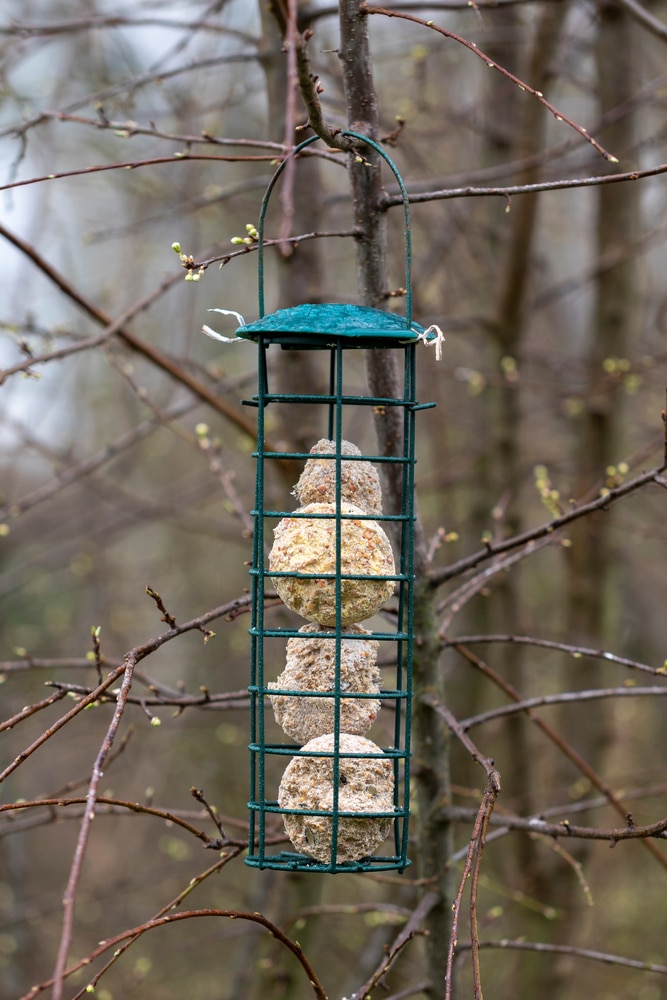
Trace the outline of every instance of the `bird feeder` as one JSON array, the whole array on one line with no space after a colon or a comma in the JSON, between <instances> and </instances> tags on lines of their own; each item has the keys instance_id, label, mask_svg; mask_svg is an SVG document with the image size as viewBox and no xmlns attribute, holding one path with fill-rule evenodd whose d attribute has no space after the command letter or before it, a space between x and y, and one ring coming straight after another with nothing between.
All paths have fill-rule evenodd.
<instances>
[{"instance_id":1,"label":"bird feeder","mask_svg":"<svg viewBox=\"0 0 667 1000\"><path fill-rule=\"evenodd\" d=\"M410 786L411 680L413 645L415 414L424 407L415 396L415 344L432 336L412 320L410 223L407 193L394 163L377 143L354 132L341 133L375 148L393 170L403 194L406 248L406 317L352 304L304 304L265 315L263 277L264 223L269 197L287 161L278 167L264 195L258 226L259 320L239 327L235 336L255 342L258 349L258 393L246 402L257 407L256 484L252 567L250 784L248 865L260 868L333 873L402 870L410 863L407 856ZM275 349L328 351L326 390L281 393L272 387L269 353ZM367 395L348 383L346 359L358 349L397 351L402 369L402 395L396 398ZM305 404L322 412L310 451L277 451L267 447L272 411L287 406L296 422ZM403 414L400 452L389 455L355 445L376 419L395 407ZM287 485L277 501L267 488L270 467L283 462L301 471L292 496ZM378 469L391 466L400 484L400 503L384 513ZM318 138L312 136L294 149L293 156Z\"/></svg>"}]
</instances>

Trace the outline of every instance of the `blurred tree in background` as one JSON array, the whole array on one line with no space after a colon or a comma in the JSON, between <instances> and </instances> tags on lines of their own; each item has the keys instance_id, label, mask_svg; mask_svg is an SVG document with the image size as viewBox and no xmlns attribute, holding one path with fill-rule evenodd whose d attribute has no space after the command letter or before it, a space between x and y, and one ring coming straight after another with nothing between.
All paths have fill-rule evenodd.
<instances>
[{"instance_id":1,"label":"blurred tree in background","mask_svg":"<svg viewBox=\"0 0 667 1000\"><path fill-rule=\"evenodd\" d=\"M7 2L1 16L0 190L3 279L0 294L0 998L97 996L162 998L447 997L654 1000L667 996L665 796L667 531L665 517L666 251L665 4L620 0L452 0L394 3L216 0ZM276 163L313 130L323 138L287 170L268 220L267 282L269 310L309 301L355 301L401 311L404 235L398 188L372 154L360 164L338 135L348 125L386 144L407 182L413 217L415 319L446 331L444 359L419 346L419 396L438 405L419 416L413 864L403 876L289 874L244 867L248 760L248 566L252 545L254 411L240 404L256 391L255 347L218 344L199 335L206 322L233 337L236 320L208 314L216 306L256 317L256 246L248 232ZM287 392L323 384L318 352L279 352L275 376ZM273 423L269 431L283 450L307 450L323 433L306 411L299 427ZM391 388L392 369L374 358L350 360L360 384ZM391 449L379 421L355 442L370 451ZM283 505L291 484L269 484Z\"/></svg>"}]
</instances>

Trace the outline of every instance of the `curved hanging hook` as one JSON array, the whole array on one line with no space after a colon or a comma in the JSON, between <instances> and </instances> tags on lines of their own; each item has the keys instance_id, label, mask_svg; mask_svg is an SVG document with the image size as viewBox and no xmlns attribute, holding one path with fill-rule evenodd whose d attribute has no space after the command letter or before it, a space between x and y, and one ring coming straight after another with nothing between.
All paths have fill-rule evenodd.
<instances>
[{"instance_id":1,"label":"curved hanging hook","mask_svg":"<svg viewBox=\"0 0 667 1000\"><path fill-rule=\"evenodd\" d=\"M406 284L406 316L408 329L412 328L412 292L411 283L412 249L410 212L408 195L401 175L394 161L376 141L362 134L349 130L342 130L340 135L362 141L373 148L381 156L391 169L398 183L403 202L404 216ZM262 319L265 315L264 300L264 223L270 197L276 183L290 159L321 137L316 135L308 138L296 146L279 165L269 183L263 197L257 228L258 236L258 289L259 315Z\"/></svg>"}]
</instances>

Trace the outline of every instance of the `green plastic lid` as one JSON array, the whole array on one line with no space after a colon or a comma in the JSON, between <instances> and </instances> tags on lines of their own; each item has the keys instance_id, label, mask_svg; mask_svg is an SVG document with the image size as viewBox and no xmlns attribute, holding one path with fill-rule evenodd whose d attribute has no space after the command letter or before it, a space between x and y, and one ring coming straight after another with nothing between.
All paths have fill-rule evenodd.
<instances>
[{"instance_id":1,"label":"green plastic lid","mask_svg":"<svg viewBox=\"0 0 667 1000\"><path fill-rule=\"evenodd\" d=\"M295 347L320 349L334 347L338 341L350 341L343 347L358 348L371 348L394 347L416 342L425 331L418 323L412 323L410 327L405 317L369 307L350 304L322 303L318 304L304 304L271 313L252 323L241 326L236 331L236 337L257 341L262 334L266 342L280 344L285 348Z\"/></svg>"}]
</instances>

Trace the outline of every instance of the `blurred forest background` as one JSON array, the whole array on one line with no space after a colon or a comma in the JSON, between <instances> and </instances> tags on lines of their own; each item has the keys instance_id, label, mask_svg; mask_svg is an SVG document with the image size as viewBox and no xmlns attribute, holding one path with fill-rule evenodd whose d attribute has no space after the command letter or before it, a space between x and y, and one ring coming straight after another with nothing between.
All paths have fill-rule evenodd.
<instances>
[{"instance_id":1,"label":"blurred forest background","mask_svg":"<svg viewBox=\"0 0 667 1000\"><path fill-rule=\"evenodd\" d=\"M328 997L443 997L449 923L465 859L479 863L471 902L462 896L452 996L499 1000L659 1000L667 996L666 693L667 532L663 424L667 363L667 5L661 0L545 0L387 4L414 19L395 19L357 2L258 3L247 0L5 0L0 22L0 183L3 266L0 302L0 998L97 996L170 1000L294 1000L318 994L290 947L267 932L274 926L299 943ZM277 161L307 131L308 111L291 81L306 45L322 116L336 130L350 125L338 15L369 33L379 112L377 134L401 169L412 201L414 318L447 334L443 360L418 347L418 396L438 405L418 416L417 496L424 538L419 580L430 592L428 639L438 670L417 679L422 700L417 716L412 865L402 876L286 874L244 867L248 788L248 594L254 481L254 410L240 405L256 388L256 348L218 343L200 335L205 322L232 337L236 320L207 312L218 307L257 317L256 255L247 235ZM349 156L319 143L299 163L268 216L267 235L305 238L267 253L267 309L311 301L358 301L353 214ZM403 221L394 178L383 174L389 291L403 285ZM103 950L98 945L161 916L187 910L244 913L251 919L187 918ZM320 384L319 359L279 354L275 374L287 388ZM324 429L304 422L270 429L284 449L308 449ZM493 811L475 749L500 772L502 790ZM130 661L136 664L131 690L118 695ZM120 698L128 697L116 732L109 729ZM92 787L98 799L92 826L85 806ZM471 935L479 937L479 970L471 960ZM374 449L371 425L354 443Z\"/></svg>"}]
</instances>

